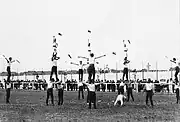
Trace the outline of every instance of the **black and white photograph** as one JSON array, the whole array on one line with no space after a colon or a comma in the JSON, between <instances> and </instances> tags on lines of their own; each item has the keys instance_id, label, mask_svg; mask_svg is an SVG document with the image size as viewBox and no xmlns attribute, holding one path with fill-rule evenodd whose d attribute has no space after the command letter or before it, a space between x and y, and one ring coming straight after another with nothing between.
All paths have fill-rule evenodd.
<instances>
[{"instance_id":1,"label":"black and white photograph","mask_svg":"<svg viewBox=\"0 0 180 122\"><path fill-rule=\"evenodd\" d=\"M0 122L127 122L180 122L180 12L180 0L1 0L0 3Z\"/></svg>"}]
</instances>

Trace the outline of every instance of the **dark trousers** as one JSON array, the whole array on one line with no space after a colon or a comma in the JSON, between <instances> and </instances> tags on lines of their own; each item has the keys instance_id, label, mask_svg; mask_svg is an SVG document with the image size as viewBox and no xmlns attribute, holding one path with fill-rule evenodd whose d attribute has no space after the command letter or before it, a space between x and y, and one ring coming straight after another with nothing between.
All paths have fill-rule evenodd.
<instances>
[{"instance_id":1,"label":"dark trousers","mask_svg":"<svg viewBox=\"0 0 180 122\"><path fill-rule=\"evenodd\" d=\"M47 94L46 105L48 105L49 95L51 97L51 101L54 106L54 99L53 92L53 88L49 88L48 90L47 88Z\"/></svg>"},{"instance_id":2,"label":"dark trousers","mask_svg":"<svg viewBox=\"0 0 180 122\"><path fill-rule=\"evenodd\" d=\"M64 93L63 89L58 89L58 105L62 105L63 103L63 91Z\"/></svg>"},{"instance_id":3,"label":"dark trousers","mask_svg":"<svg viewBox=\"0 0 180 122\"><path fill-rule=\"evenodd\" d=\"M88 91L87 96L87 103L89 103L90 99L89 90L87 87L87 93Z\"/></svg>"},{"instance_id":4,"label":"dark trousers","mask_svg":"<svg viewBox=\"0 0 180 122\"><path fill-rule=\"evenodd\" d=\"M83 69L79 69L79 81L83 81Z\"/></svg>"},{"instance_id":5,"label":"dark trousers","mask_svg":"<svg viewBox=\"0 0 180 122\"><path fill-rule=\"evenodd\" d=\"M175 103L178 103L179 99L179 89L177 87L176 92L176 96L177 102Z\"/></svg>"},{"instance_id":6,"label":"dark trousers","mask_svg":"<svg viewBox=\"0 0 180 122\"><path fill-rule=\"evenodd\" d=\"M120 94L124 94L124 86L119 86L118 92L118 96Z\"/></svg>"},{"instance_id":7,"label":"dark trousers","mask_svg":"<svg viewBox=\"0 0 180 122\"><path fill-rule=\"evenodd\" d=\"M91 91L89 91L89 107L91 110L91 103L95 104L94 105L95 110L96 108L96 93Z\"/></svg>"},{"instance_id":8,"label":"dark trousers","mask_svg":"<svg viewBox=\"0 0 180 122\"><path fill-rule=\"evenodd\" d=\"M95 81L95 68L94 65L90 64L90 65L87 70L88 70L88 79L90 83L90 81L93 81L93 82ZM93 77L93 78L92 77ZM91 79L92 78L92 79Z\"/></svg>"},{"instance_id":9,"label":"dark trousers","mask_svg":"<svg viewBox=\"0 0 180 122\"><path fill-rule=\"evenodd\" d=\"M7 82L10 82L11 73L10 66L7 67L7 71L8 77L7 78Z\"/></svg>"},{"instance_id":10,"label":"dark trousers","mask_svg":"<svg viewBox=\"0 0 180 122\"><path fill-rule=\"evenodd\" d=\"M175 71L175 76L174 74L175 78L175 81L177 84L178 80L178 75L179 71Z\"/></svg>"},{"instance_id":11,"label":"dark trousers","mask_svg":"<svg viewBox=\"0 0 180 122\"><path fill-rule=\"evenodd\" d=\"M148 105L148 99L150 99L151 104L153 107L153 99L152 101L153 91L151 90L147 90L146 93L146 105Z\"/></svg>"},{"instance_id":12,"label":"dark trousers","mask_svg":"<svg viewBox=\"0 0 180 122\"><path fill-rule=\"evenodd\" d=\"M133 93L132 92L132 88L130 87L131 88L127 88L127 97L128 97L127 101L129 101L130 97L130 95L133 101L134 101Z\"/></svg>"},{"instance_id":13,"label":"dark trousers","mask_svg":"<svg viewBox=\"0 0 180 122\"><path fill-rule=\"evenodd\" d=\"M82 94L82 99L84 99L84 97L83 86L80 86L79 88L78 95L78 99L80 99L80 91Z\"/></svg>"},{"instance_id":14,"label":"dark trousers","mask_svg":"<svg viewBox=\"0 0 180 122\"><path fill-rule=\"evenodd\" d=\"M10 93L11 88L7 88L6 91L6 103L9 103Z\"/></svg>"},{"instance_id":15,"label":"dark trousers","mask_svg":"<svg viewBox=\"0 0 180 122\"><path fill-rule=\"evenodd\" d=\"M55 73L56 79L56 81L60 80L58 78L57 70L57 66L53 66L51 70L50 80L52 77L53 73Z\"/></svg>"},{"instance_id":16,"label":"dark trousers","mask_svg":"<svg viewBox=\"0 0 180 122\"><path fill-rule=\"evenodd\" d=\"M123 79L122 77L123 81L125 76L126 76L126 80L128 80L128 68L124 68L123 73Z\"/></svg>"}]
</instances>

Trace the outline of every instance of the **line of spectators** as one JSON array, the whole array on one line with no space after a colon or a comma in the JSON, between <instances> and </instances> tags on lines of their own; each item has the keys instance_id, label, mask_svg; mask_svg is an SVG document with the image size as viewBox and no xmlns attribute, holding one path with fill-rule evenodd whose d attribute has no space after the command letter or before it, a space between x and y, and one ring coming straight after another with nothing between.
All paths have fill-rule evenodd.
<instances>
[{"instance_id":1,"label":"line of spectators","mask_svg":"<svg viewBox=\"0 0 180 122\"><path fill-rule=\"evenodd\" d=\"M17 81L12 81L12 83L11 85L13 89L19 89L36 90L46 90L47 85L46 80L34 80L30 81L30 80L25 81L21 80L15 80ZM109 92L114 92L119 89L119 85L122 81L123 80L118 80L116 84L114 80L104 80L106 81L100 80L96 80L95 83L102 83L98 85L96 85L96 91L101 91L105 92L107 90ZM65 89L68 91L77 91L78 89L78 85L76 80L72 79L73 80L67 80L65 83L67 84ZM161 91L166 90L168 93L169 91L169 85L167 84L155 84L155 92L163 92ZM137 80L138 86L138 92L141 92L143 90L144 86L145 85L140 83L146 83L146 81L144 80ZM0 88L5 89L6 87L2 82L1 80L0 82ZM172 87L173 90L172 90L174 93L174 84ZM154 83L159 83L159 81L154 81ZM84 89L88 89L86 88L88 87L84 86L83 85ZM133 87L135 90L135 86L133 83ZM57 88L56 84L54 87L55 88ZM169 80L167 80L167 83L169 83ZM5 82L6 82L5 78L4 81ZM135 81L131 81L132 83Z\"/></svg>"}]
</instances>

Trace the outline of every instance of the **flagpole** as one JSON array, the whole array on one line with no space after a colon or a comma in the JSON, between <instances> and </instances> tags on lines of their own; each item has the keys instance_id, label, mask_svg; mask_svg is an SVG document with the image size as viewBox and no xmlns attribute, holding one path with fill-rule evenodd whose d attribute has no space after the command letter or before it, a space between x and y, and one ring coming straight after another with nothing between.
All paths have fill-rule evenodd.
<instances>
[{"instance_id":1,"label":"flagpole","mask_svg":"<svg viewBox=\"0 0 180 122\"><path fill-rule=\"evenodd\" d=\"M142 81L144 78L144 65L142 60Z\"/></svg>"},{"instance_id":2,"label":"flagpole","mask_svg":"<svg viewBox=\"0 0 180 122\"><path fill-rule=\"evenodd\" d=\"M33 72L34 78L34 82L35 80L35 68Z\"/></svg>"},{"instance_id":3,"label":"flagpole","mask_svg":"<svg viewBox=\"0 0 180 122\"><path fill-rule=\"evenodd\" d=\"M156 79L158 82L158 62L156 60Z\"/></svg>"},{"instance_id":4,"label":"flagpole","mask_svg":"<svg viewBox=\"0 0 180 122\"><path fill-rule=\"evenodd\" d=\"M118 66L118 61L116 61L116 83L118 79L118 76L117 71L118 67L117 64ZM116 53L114 52L111 53L114 55L116 55Z\"/></svg>"},{"instance_id":5,"label":"flagpole","mask_svg":"<svg viewBox=\"0 0 180 122\"><path fill-rule=\"evenodd\" d=\"M19 79L18 72L18 67L17 70L17 81Z\"/></svg>"},{"instance_id":6,"label":"flagpole","mask_svg":"<svg viewBox=\"0 0 180 122\"><path fill-rule=\"evenodd\" d=\"M63 78L62 79L63 75L62 77L62 71L61 74L61 82Z\"/></svg>"},{"instance_id":7,"label":"flagpole","mask_svg":"<svg viewBox=\"0 0 180 122\"><path fill-rule=\"evenodd\" d=\"M25 75L24 78L25 82L26 80L26 68L24 74Z\"/></svg>"},{"instance_id":8,"label":"flagpole","mask_svg":"<svg viewBox=\"0 0 180 122\"><path fill-rule=\"evenodd\" d=\"M148 75L147 79L151 77L149 77L150 71L150 66L151 66L148 61L147 68L147 75Z\"/></svg>"},{"instance_id":9,"label":"flagpole","mask_svg":"<svg viewBox=\"0 0 180 122\"><path fill-rule=\"evenodd\" d=\"M42 80L44 80L44 72L42 67Z\"/></svg>"},{"instance_id":10,"label":"flagpole","mask_svg":"<svg viewBox=\"0 0 180 122\"><path fill-rule=\"evenodd\" d=\"M173 77L173 73L172 66L172 62L170 62L171 64L170 63L171 67L170 69L171 71L171 80Z\"/></svg>"}]
</instances>

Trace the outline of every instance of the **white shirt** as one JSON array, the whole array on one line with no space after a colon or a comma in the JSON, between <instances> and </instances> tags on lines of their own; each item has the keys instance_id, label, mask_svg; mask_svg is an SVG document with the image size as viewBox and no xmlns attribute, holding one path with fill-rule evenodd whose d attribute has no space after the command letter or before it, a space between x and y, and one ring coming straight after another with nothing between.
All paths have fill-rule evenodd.
<instances>
[{"instance_id":1,"label":"white shirt","mask_svg":"<svg viewBox=\"0 0 180 122\"><path fill-rule=\"evenodd\" d=\"M57 60L53 60L52 63L53 66L57 66Z\"/></svg>"},{"instance_id":2,"label":"white shirt","mask_svg":"<svg viewBox=\"0 0 180 122\"><path fill-rule=\"evenodd\" d=\"M153 89L153 83L146 83L145 86L146 90L148 91Z\"/></svg>"},{"instance_id":3,"label":"white shirt","mask_svg":"<svg viewBox=\"0 0 180 122\"><path fill-rule=\"evenodd\" d=\"M120 86L124 86L125 85L122 81L120 84Z\"/></svg>"},{"instance_id":4,"label":"white shirt","mask_svg":"<svg viewBox=\"0 0 180 122\"><path fill-rule=\"evenodd\" d=\"M179 85L175 85L174 88L175 89L180 89L180 86Z\"/></svg>"},{"instance_id":5,"label":"white shirt","mask_svg":"<svg viewBox=\"0 0 180 122\"><path fill-rule=\"evenodd\" d=\"M57 87L59 89L63 89L64 85L62 84L58 84Z\"/></svg>"},{"instance_id":6,"label":"white shirt","mask_svg":"<svg viewBox=\"0 0 180 122\"><path fill-rule=\"evenodd\" d=\"M119 94L116 99L118 100L116 101L122 101L124 100L122 99L127 97L121 94Z\"/></svg>"},{"instance_id":7,"label":"white shirt","mask_svg":"<svg viewBox=\"0 0 180 122\"><path fill-rule=\"evenodd\" d=\"M53 88L53 84L50 80L48 83L47 81L47 89L52 88Z\"/></svg>"},{"instance_id":8,"label":"white shirt","mask_svg":"<svg viewBox=\"0 0 180 122\"><path fill-rule=\"evenodd\" d=\"M9 84L6 84L6 88L11 88L11 83L7 83Z\"/></svg>"},{"instance_id":9,"label":"white shirt","mask_svg":"<svg viewBox=\"0 0 180 122\"><path fill-rule=\"evenodd\" d=\"M87 84L87 86L89 90L90 91L95 92L95 84Z\"/></svg>"},{"instance_id":10,"label":"white shirt","mask_svg":"<svg viewBox=\"0 0 180 122\"><path fill-rule=\"evenodd\" d=\"M83 86L83 84L84 83L80 82L78 83L78 87Z\"/></svg>"},{"instance_id":11,"label":"white shirt","mask_svg":"<svg viewBox=\"0 0 180 122\"><path fill-rule=\"evenodd\" d=\"M83 64L79 64L79 69L83 69Z\"/></svg>"},{"instance_id":12,"label":"white shirt","mask_svg":"<svg viewBox=\"0 0 180 122\"><path fill-rule=\"evenodd\" d=\"M12 61L8 61L8 66L11 67Z\"/></svg>"},{"instance_id":13,"label":"white shirt","mask_svg":"<svg viewBox=\"0 0 180 122\"><path fill-rule=\"evenodd\" d=\"M89 60L89 64L95 64L95 58L94 57L90 57Z\"/></svg>"},{"instance_id":14,"label":"white shirt","mask_svg":"<svg viewBox=\"0 0 180 122\"><path fill-rule=\"evenodd\" d=\"M126 64L123 64L124 68L128 68L128 63L124 63Z\"/></svg>"}]
</instances>

